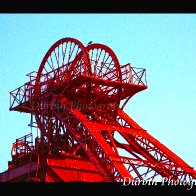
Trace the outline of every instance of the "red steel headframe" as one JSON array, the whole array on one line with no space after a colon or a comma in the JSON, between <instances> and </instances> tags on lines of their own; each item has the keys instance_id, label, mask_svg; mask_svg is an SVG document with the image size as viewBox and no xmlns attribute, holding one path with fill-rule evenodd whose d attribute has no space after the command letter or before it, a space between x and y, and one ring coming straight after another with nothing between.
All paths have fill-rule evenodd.
<instances>
[{"instance_id":1,"label":"red steel headframe","mask_svg":"<svg viewBox=\"0 0 196 196\"><path fill-rule=\"evenodd\" d=\"M14 167L16 171L22 165L33 163L30 175L27 170L29 181L35 181L52 182L61 181L65 182L74 181L111 182L123 182L125 178L134 181L144 180L161 181L165 177L172 180L189 181L196 179L196 171L180 158L140 126L129 116L122 110L133 95L141 91L147 89L146 74L146 69L133 67L129 63L123 66L121 66L117 57L111 48L105 45L96 43L85 47L79 40L72 38L63 38L53 44L44 57L36 75L30 74L30 81L21 87L11 92L10 110L30 113L32 117L31 127L36 127L39 133L35 140L35 147L28 153L31 153L30 159L21 159L18 155L15 159L12 170L7 170L11 173ZM17 178L19 182L24 178Z\"/></svg>"}]
</instances>

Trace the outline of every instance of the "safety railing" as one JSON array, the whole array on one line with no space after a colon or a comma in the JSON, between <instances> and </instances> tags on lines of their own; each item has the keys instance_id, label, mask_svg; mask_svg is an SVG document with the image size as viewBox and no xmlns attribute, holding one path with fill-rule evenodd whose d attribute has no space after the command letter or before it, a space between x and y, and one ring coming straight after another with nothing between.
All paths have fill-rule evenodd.
<instances>
[{"instance_id":1,"label":"safety railing","mask_svg":"<svg viewBox=\"0 0 196 196\"><path fill-rule=\"evenodd\" d=\"M47 91L47 89L57 86L65 81L68 73L73 71L74 70L70 69L72 61L71 63L59 67L49 72L43 73L40 75L39 76L39 83L40 93L42 94ZM34 94L36 77L37 77L37 72L34 71L26 75L29 76L30 80L22 86L10 92L10 110L17 106L29 101L33 98Z\"/></svg>"},{"instance_id":2,"label":"safety railing","mask_svg":"<svg viewBox=\"0 0 196 196\"><path fill-rule=\"evenodd\" d=\"M18 105L20 105L31 100L34 94L35 84L35 82L37 74L36 72L32 72L26 75L30 77L30 81L26 83L22 86L10 92L10 110ZM64 65L44 74L40 75L40 84L39 82L40 90L41 94L47 91L48 88L57 86L61 83L67 80L66 75L70 70L70 72L74 70L67 69L68 65ZM146 69L133 67L129 64L128 64L121 66L122 80L122 82L130 84L140 85L143 86L147 86L146 75ZM116 80L116 78L112 78L117 76L116 75L112 73L116 70L114 70L110 72L110 80ZM106 80L108 76L104 76Z\"/></svg>"},{"instance_id":3,"label":"safety railing","mask_svg":"<svg viewBox=\"0 0 196 196\"><path fill-rule=\"evenodd\" d=\"M14 144L13 142L11 155L15 157L18 157L20 155L25 155L30 154L33 150L34 152L34 148L32 134L33 133L28 134L20 138L16 139L16 141Z\"/></svg>"},{"instance_id":4,"label":"safety railing","mask_svg":"<svg viewBox=\"0 0 196 196\"><path fill-rule=\"evenodd\" d=\"M133 67L132 67L129 62L129 64L128 64L121 66L122 80L122 82L132 84L144 86L147 86L146 73L146 69Z\"/></svg>"},{"instance_id":5,"label":"safety railing","mask_svg":"<svg viewBox=\"0 0 196 196\"><path fill-rule=\"evenodd\" d=\"M30 81L26 83L22 86L10 92L10 110L16 106L24 103L30 100L34 92L34 86L35 80L31 81Z\"/></svg>"}]
</instances>

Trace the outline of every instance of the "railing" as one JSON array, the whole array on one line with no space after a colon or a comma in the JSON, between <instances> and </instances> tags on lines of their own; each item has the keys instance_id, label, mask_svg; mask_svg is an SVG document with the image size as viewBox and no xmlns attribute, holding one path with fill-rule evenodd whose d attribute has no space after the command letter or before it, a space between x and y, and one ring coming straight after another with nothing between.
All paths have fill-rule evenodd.
<instances>
[{"instance_id":1,"label":"railing","mask_svg":"<svg viewBox=\"0 0 196 196\"><path fill-rule=\"evenodd\" d=\"M127 64L123 66L121 66L122 80L122 82L126 83L139 85L143 86L147 86L146 73L146 69L133 67L132 67L129 62L129 64Z\"/></svg>"},{"instance_id":2,"label":"railing","mask_svg":"<svg viewBox=\"0 0 196 196\"><path fill-rule=\"evenodd\" d=\"M30 100L34 92L34 86L35 80L31 80L33 81L30 81L26 83L22 86L10 92L10 110L16 106L26 102Z\"/></svg>"},{"instance_id":3,"label":"railing","mask_svg":"<svg viewBox=\"0 0 196 196\"><path fill-rule=\"evenodd\" d=\"M32 153L34 151L33 140L31 132L30 134L24 136L15 140L17 141L14 144L13 142L12 150L11 154L13 158L14 157L17 158L18 156L25 155Z\"/></svg>"},{"instance_id":4,"label":"railing","mask_svg":"<svg viewBox=\"0 0 196 196\"><path fill-rule=\"evenodd\" d=\"M69 62L69 64L66 64L53 70L49 72L44 73L40 75L40 84L39 82L40 88L40 93L43 94L48 88L57 86L61 83L63 83L66 79L66 74L70 73L74 71L74 69L70 68L73 62ZM10 110L17 106L29 101L33 98L34 95L35 83L37 75L37 72L34 71L26 75L30 77L30 81L26 83L22 86L10 92ZM80 74L82 73L77 73Z\"/></svg>"},{"instance_id":5,"label":"railing","mask_svg":"<svg viewBox=\"0 0 196 196\"><path fill-rule=\"evenodd\" d=\"M22 104L31 100L34 94L35 84L35 82L37 74L36 72L32 72L26 75L30 77L30 81L26 83L22 86L10 92L10 110L17 106ZM66 74L63 73L67 71L65 70L70 70L66 73L73 71L68 69L68 65L64 65L58 68L46 73L45 73L40 76L40 86L41 94L45 92L48 88L58 86L58 85L66 80ZM125 64L127 65L121 66L122 78L122 82L129 84L141 85L142 86L147 86L146 75L146 69L133 67L132 68L130 64ZM110 73L111 75L115 70Z\"/></svg>"}]
</instances>

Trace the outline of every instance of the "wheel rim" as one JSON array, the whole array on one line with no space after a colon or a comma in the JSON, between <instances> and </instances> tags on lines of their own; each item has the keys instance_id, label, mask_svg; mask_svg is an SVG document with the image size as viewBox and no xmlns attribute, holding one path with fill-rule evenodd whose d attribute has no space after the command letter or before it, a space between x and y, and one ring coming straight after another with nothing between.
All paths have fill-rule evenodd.
<instances>
[{"instance_id":1,"label":"wheel rim","mask_svg":"<svg viewBox=\"0 0 196 196\"><path fill-rule=\"evenodd\" d=\"M89 54L91 65L92 77L93 77L105 80L106 82L109 81L121 82L122 81L122 77L121 73L120 64L117 57L113 51L112 49L105 45L101 44L92 44L86 47L86 48ZM99 86L101 96L98 97L101 97L105 102L105 97L110 97L115 95L116 99L112 101L117 103L115 107L118 108L120 103L121 91L122 91L121 87L116 88L107 86L99 85L95 84L91 86L91 90L95 89Z\"/></svg>"},{"instance_id":2,"label":"wheel rim","mask_svg":"<svg viewBox=\"0 0 196 196\"><path fill-rule=\"evenodd\" d=\"M62 80L66 78L67 79L72 76L74 76L71 74L82 74L89 75L91 74L91 70L89 58L87 51L85 47L79 40L72 38L64 38L57 41L57 42L52 45L44 57L40 65L37 75L35 83L35 91L34 95L35 95L39 94L42 89L40 83L42 82L46 82L54 77L57 78L57 82L61 82Z\"/></svg>"}]
</instances>

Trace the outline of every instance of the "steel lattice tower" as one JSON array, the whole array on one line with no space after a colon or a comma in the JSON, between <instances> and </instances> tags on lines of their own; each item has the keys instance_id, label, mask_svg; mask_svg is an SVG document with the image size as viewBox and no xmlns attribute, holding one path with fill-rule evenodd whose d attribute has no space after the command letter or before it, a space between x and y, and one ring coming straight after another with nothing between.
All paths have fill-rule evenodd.
<instances>
[{"instance_id":1,"label":"steel lattice tower","mask_svg":"<svg viewBox=\"0 0 196 196\"><path fill-rule=\"evenodd\" d=\"M37 129L37 136L33 142L32 133L16 140L12 149L12 161L8 162L9 170L8 168L9 179L5 173L1 174L0 181L31 181L54 182L60 181L67 182L77 181L98 182L121 182L126 178L134 181L141 180L147 180L162 181L163 176L173 180L190 181L196 178L196 171L180 158L140 126L129 116L123 111L124 107L131 97L143 90L147 89L146 70L141 68L132 67L129 63L125 65L121 66L115 53L106 45L95 43L85 47L80 41L73 38L63 38L53 44L44 57L37 72L32 72L29 74L30 80L22 86L11 92L10 93L10 111L18 111L31 114L31 128Z\"/></svg>"}]
</instances>

